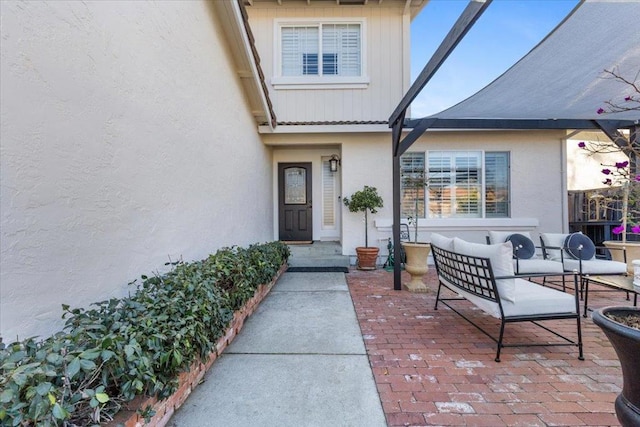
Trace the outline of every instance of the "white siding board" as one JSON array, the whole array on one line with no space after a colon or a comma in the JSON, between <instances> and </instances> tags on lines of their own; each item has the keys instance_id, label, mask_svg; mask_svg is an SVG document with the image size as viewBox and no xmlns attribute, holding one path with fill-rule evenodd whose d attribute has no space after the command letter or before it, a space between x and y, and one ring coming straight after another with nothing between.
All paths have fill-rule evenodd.
<instances>
[{"instance_id":1,"label":"white siding board","mask_svg":"<svg viewBox=\"0 0 640 427\"><path fill-rule=\"evenodd\" d=\"M334 121L386 120L397 102L402 96L403 69L402 28L402 8L377 6L373 7L343 7L332 4L315 5L299 7L280 7L275 4L248 6L249 20L255 35L257 48L262 58L270 58L262 63L277 117L280 122L313 121L313 122ZM296 18L321 18L325 19L342 18L365 19L366 37L363 46L366 50L365 65L370 84L365 88L315 89L311 90L299 89L275 89L271 84L271 79L276 72L275 67L274 37L276 37L274 20L291 19Z\"/></svg>"}]
</instances>

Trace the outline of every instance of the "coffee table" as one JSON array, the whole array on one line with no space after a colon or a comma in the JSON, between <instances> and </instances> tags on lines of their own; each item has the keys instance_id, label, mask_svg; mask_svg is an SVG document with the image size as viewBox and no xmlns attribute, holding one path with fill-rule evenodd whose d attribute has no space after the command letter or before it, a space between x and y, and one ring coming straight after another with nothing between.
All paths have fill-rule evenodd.
<instances>
[{"instance_id":1,"label":"coffee table","mask_svg":"<svg viewBox=\"0 0 640 427\"><path fill-rule=\"evenodd\" d=\"M633 275L624 276L620 275L613 275L609 276L585 276L584 303L584 312L583 317L587 317L588 300L589 290L589 284L590 282L610 288L607 290L594 290L591 292L619 291L623 291L627 292L627 300L629 291L634 295L633 305L637 306L638 293L634 290L633 281Z\"/></svg>"}]
</instances>

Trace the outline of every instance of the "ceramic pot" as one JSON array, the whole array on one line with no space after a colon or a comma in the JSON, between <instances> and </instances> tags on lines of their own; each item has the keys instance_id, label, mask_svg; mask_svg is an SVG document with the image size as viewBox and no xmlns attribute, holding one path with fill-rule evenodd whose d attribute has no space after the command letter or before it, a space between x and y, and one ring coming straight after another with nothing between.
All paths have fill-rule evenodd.
<instances>
[{"instance_id":1,"label":"ceramic pot","mask_svg":"<svg viewBox=\"0 0 640 427\"><path fill-rule=\"evenodd\" d=\"M427 292L428 289L422 279L422 278L428 271L428 264L427 262L430 251L430 244L426 243L418 243L404 242L402 243L406 256L405 270L411 275L411 281L403 285L406 290L413 292Z\"/></svg>"},{"instance_id":2,"label":"ceramic pot","mask_svg":"<svg viewBox=\"0 0 640 427\"><path fill-rule=\"evenodd\" d=\"M640 308L634 307L606 307L593 312L592 318L595 324L601 328L611 343L620 361L623 379L623 387L622 392L615 401L615 409L617 417L623 427L640 426L640 380L640 359L638 355L640 351L640 330L619 323L607 317L607 313L623 315L633 314L640 317Z\"/></svg>"},{"instance_id":3,"label":"ceramic pot","mask_svg":"<svg viewBox=\"0 0 640 427\"><path fill-rule=\"evenodd\" d=\"M375 270L376 268L378 253L380 248L374 247L356 247L357 261L357 268L361 270Z\"/></svg>"}]
</instances>

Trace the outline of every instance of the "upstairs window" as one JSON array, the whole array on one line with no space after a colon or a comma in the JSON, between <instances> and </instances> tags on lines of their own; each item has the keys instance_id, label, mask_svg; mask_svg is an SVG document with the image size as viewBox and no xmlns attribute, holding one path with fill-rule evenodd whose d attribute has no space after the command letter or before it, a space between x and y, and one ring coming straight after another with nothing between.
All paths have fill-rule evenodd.
<instances>
[{"instance_id":1,"label":"upstairs window","mask_svg":"<svg viewBox=\"0 0 640 427\"><path fill-rule=\"evenodd\" d=\"M273 81L274 86L290 84L306 85L313 84L358 84L367 83L364 71L363 46L363 34L364 22L349 22L327 22L291 23L277 22L278 42L276 46L276 72Z\"/></svg>"}]
</instances>

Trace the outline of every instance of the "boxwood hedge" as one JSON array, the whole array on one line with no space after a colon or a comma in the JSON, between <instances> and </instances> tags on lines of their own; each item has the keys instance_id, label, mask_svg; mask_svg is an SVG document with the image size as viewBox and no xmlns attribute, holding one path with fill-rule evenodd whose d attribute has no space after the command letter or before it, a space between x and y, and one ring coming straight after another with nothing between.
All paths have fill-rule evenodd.
<instances>
[{"instance_id":1,"label":"boxwood hedge","mask_svg":"<svg viewBox=\"0 0 640 427\"><path fill-rule=\"evenodd\" d=\"M202 261L172 263L171 271L162 275L143 276L130 284L135 290L130 297L97 302L88 309L63 307L63 317L67 320L62 331L46 339L29 338L5 345L0 342L0 425L16 426L96 425L111 419L124 402L132 400L136 395L169 396L176 390L178 375L186 370L197 359L206 360L237 310L254 295L259 284L269 283L289 256L289 248L280 241L243 247L222 248Z\"/></svg>"}]
</instances>

